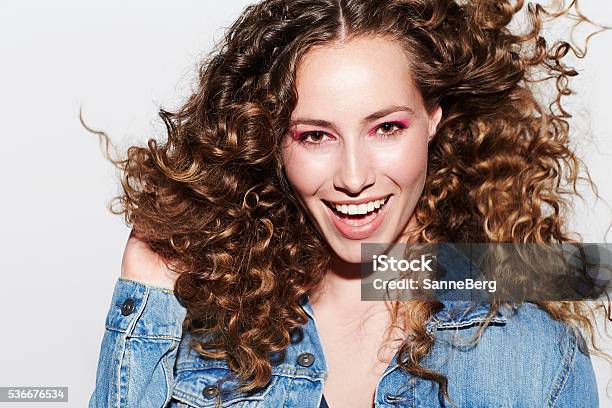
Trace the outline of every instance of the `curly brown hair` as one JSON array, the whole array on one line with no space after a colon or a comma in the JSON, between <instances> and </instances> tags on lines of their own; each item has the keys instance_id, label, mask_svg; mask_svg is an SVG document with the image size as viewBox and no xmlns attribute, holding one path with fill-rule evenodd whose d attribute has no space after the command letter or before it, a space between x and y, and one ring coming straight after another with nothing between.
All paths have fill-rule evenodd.
<instances>
[{"instance_id":1,"label":"curly brown hair","mask_svg":"<svg viewBox=\"0 0 612 408\"><path fill-rule=\"evenodd\" d=\"M167 129L167 142L149 140L146 147L130 146L124 160L109 159L123 171L123 194L111 201L110 209L143 235L151 247L181 273L174 289L188 310L183 329L202 335L193 348L205 358L226 359L230 368L244 380L244 391L266 385L271 375L270 353L283 351L290 343L290 332L308 321L298 301L319 284L330 263L330 248L299 205L283 170L280 147L297 100L295 73L301 58L313 47L365 35L385 36L403 46L409 54L412 76L428 110L440 103L444 115L430 146L426 185L414 213L420 229L414 232L417 242L512 242L559 243L576 241L579 236L566 231L566 212L579 180L587 181L598 196L586 167L570 148L568 113L561 104L562 97L571 94L569 78L579 74L562 61L570 50L581 59L587 51L561 40L549 46L541 33L544 23L575 11L579 21L591 21L580 12L576 0L566 7L563 1L555 11L531 3L527 5L528 32L513 34L508 25L524 5L523 1L381 0L267 0L247 7L199 67L199 86L177 112L159 111ZM418 361L431 350L435 339L428 335L424 325L444 305L436 301L394 302L391 315L409 335L398 351L398 362L408 373L437 382L447 400L447 377L421 366ZM612 320L605 303L571 302L539 302L539 306L554 318L586 331L595 350L594 322L598 311ZM536 82L554 81L556 98L549 104L537 100ZM491 304L490 319L500 305ZM105 132L93 131L107 140Z\"/></svg>"}]
</instances>

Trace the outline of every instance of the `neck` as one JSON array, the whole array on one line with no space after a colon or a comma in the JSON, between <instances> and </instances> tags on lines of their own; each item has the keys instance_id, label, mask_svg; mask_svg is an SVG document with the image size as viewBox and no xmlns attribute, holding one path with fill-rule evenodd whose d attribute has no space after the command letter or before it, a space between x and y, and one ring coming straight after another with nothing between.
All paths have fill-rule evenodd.
<instances>
[{"instance_id":1,"label":"neck","mask_svg":"<svg viewBox=\"0 0 612 408\"><path fill-rule=\"evenodd\" d=\"M389 309L387 302L379 301L361 301L361 263L350 263L339 258L336 254L332 253L330 265L320 285L311 291L309 298L310 304L321 312L330 311L337 316L349 317L354 316L362 316L370 311L374 313ZM403 233L393 242L398 243L418 243L420 231L413 213Z\"/></svg>"},{"instance_id":2,"label":"neck","mask_svg":"<svg viewBox=\"0 0 612 408\"><path fill-rule=\"evenodd\" d=\"M321 284L311 292L309 299L310 303L320 309L332 309L339 315L359 315L373 308L384 306L383 302L370 302L361 300L361 263L349 263L339 258L334 254L332 257L329 268Z\"/></svg>"}]
</instances>

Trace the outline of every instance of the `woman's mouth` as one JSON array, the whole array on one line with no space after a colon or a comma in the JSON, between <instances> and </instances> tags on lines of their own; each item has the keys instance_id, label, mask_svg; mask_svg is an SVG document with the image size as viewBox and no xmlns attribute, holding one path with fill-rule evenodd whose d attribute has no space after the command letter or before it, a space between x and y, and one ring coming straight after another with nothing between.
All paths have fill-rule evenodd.
<instances>
[{"instance_id":1,"label":"woman's mouth","mask_svg":"<svg viewBox=\"0 0 612 408\"><path fill-rule=\"evenodd\" d=\"M336 205L328 201L324 201L329 215L337 230L344 236L350 239L357 240L366 238L374 234L383 222L392 195L389 195L380 200L375 200L371 202L358 205Z\"/></svg>"}]
</instances>

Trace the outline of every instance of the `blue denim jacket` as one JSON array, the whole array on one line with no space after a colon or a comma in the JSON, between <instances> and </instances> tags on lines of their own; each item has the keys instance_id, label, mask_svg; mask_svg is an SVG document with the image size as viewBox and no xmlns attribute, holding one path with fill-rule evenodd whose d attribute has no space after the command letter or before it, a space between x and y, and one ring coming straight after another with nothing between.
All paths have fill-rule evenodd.
<instances>
[{"instance_id":1,"label":"blue denim jacket","mask_svg":"<svg viewBox=\"0 0 612 408\"><path fill-rule=\"evenodd\" d=\"M324 355L310 304L305 297L302 306L310 319L297 334L284 354L278 356L273 366L271 381L266 388L248 394L239 392L225 361L203 359L188 347L189 333L182 333L182 325L186 312L171 291L118 278L106 320L106 329L101 345L95 386L88 407L201 407L214 407L219 396L223 407L319 407L327 370ZM598 395L594 373L590 357L580 352L577 347L582 338L566 325L553 319L532 303L523 303L516 313L500 311L476 345L471 347L463 343L470 339L487 313L487 305L471 302L447 301L442 310L433 316L425 328L437 338L431 351L420 363L448 376L448 392L458 407L598 407ZM379 380L375 392L375 407L449 407L448 403L438 398L438 384L404 373L393 359Z\"/></svg>"}]
</instances>

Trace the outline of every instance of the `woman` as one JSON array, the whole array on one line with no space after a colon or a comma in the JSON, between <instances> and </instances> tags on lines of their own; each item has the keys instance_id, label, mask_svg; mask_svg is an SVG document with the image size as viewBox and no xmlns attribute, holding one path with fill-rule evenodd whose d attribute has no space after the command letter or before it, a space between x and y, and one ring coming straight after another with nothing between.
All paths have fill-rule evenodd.
<instances>
[{"instance_id":1,"label":"woman","mask_svg":"<svg viewBox=\"0 0 612 408\"><path fill-rule=\"evenodd\" d=\"M179 112L160 111L168 131L168 143L129 148L127 160L115 162L125 171L120 211L133 227L107 319L91 406L151 407L160 406L193 407L232 406L293 407L450 406L593 407L599 404L594 374L581 329L591 338L594 313L606 308L582 302L524 302L518 305L430 301L362 302L360 298L361 243L508 242L560 243L573 241L565 226L566 192L575 193L581 162L571 150L561 97L568 92L566 80L577 73L560 62L571 48L565 41L548 48L540 33L542 23L549 14L540 6L528 7L532 30L518 36L506 27L524 3L503 1L381 0L268 0L247 8L200 70L200 85ZM538 68L557 80L557 102L546 108L531 90ZM477 338L475 346L460 345L468 338ZM568 180L567 192L557 184Z\"/></svg>"}]
</instances>

